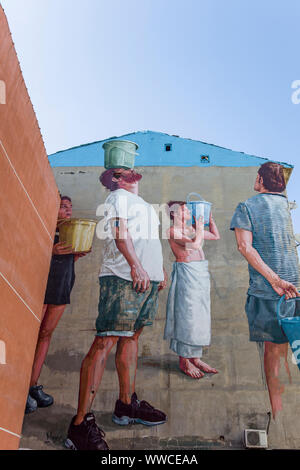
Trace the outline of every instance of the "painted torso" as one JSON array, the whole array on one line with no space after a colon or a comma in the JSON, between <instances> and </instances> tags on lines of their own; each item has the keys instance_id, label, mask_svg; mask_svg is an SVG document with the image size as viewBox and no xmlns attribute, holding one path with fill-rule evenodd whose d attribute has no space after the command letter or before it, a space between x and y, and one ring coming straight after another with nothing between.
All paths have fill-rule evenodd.
<instances>
[{"instance_id":1,"label":"painted torso","mask_svg":"<svg viewBox=\"0 0 300 470\"><path fill-rule=\"evenodd\" d=\"M185 246L178 244L175 239L169 238L169 243L173 253L176 259L176 262L182 262L201 261L206 259L202 248L203 242L200 249L194 249L191 243L186 243ZM195 234L195 230L193 227L185 226L183 234L185 236L191 237Z\"/></svg>"}]
</instances>

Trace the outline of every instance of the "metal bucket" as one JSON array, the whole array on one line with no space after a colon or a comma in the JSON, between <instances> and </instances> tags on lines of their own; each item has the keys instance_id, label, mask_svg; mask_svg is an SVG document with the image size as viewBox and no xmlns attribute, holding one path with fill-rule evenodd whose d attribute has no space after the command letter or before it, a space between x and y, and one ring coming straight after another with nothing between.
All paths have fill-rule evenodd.
<instances>
[{"instance_id":1,"label":"metal bucket","mask_svg":"<svg viewBox=\"0 0 300 470\"><path fill-rule=\"evenodd\" d=\"M136 151L138 149L138 145L136 143L129 141L113 140L115 141L110 141L103 144L103 148L105 152L104 157L104 166L106 169L115 168L123 168L130 169L134 168L135 156L138 155Z\"/></svg>"},{"instance_id":2,"label":"metal bucket","mask_svg":"<svg viewBox=\"0 0 300 470\"><path fill-rule=\"evenodd\" d=\"M187 223L188 225L192 225L194 222L194 217L197 221L198 220L200 216L204 217L204 224L205 226L209 226L210 215L211 209L212 204L204 200L198 193L192 192L187 196L187 202L186 204L191 213L192 217L191 218ZM190 196L196 196L200 199L197 201L190 201Z\"/></svg>"},{"instance_id":3,"label":"metal bucket","mask_svg":"<svg viewBox=\"0 0 300 470\"><path fill-rule=\"evenodd\" d=\"M287 337L292 351L297 365L300 370L300 316L290 317L280 317L280 310L281 306L285 299L284 294L279 301L277 305L277 317L279 324L282 328L284 332ZM285 301L288 303L300 300L300 297L289 299Z\"/></svg>"},{"instance_id":4,"label":"metal bucket","mask_svg":"<svg viewBox=\"0 0 300 470\"><path fill-rule=\"evenodd\" d=\"M91 249L96 226L97 222L91 219L71 218L62 223L59 228L59 241L67 244L72 246L74 253L80 253L87 252Z\"/></svg>"}]
</instances>

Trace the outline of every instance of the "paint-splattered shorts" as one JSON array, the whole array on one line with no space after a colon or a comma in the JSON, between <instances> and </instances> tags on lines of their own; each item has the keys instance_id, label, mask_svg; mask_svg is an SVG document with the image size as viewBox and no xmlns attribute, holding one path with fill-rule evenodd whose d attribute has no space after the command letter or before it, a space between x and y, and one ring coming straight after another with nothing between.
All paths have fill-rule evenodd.
<instances>
[{"instance_id":1,"label":"paint-splattered shorts","mask_svg":"<svg viewBox=\"0 0 300 470\"><path fill-rule=\"evenodd\" d=\"M152 324L158 309L158 290L159 282L151 281L147 291L137 293L133 288L133 282L121 278L116 276L105 276L99 277L100 289L100 294L98 308L98 316L96 322L97 336L117 335L119 331L121 336L131 336L130 332L134 332L145 326L153 325Z\"/></svg>"}]
</instances>

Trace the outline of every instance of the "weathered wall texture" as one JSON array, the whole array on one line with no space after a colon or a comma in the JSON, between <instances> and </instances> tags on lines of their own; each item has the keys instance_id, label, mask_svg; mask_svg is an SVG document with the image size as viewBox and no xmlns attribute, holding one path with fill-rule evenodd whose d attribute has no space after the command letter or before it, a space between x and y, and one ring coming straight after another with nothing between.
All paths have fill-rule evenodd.
<instances>
[{"instance_id":1,"label":"weathered wall texture","mask_svg":"<svg viewBox=\"0 0 300 470\"><path fill-rule=\"evenodd\" d=\"M4 12L0 6L0 82L5 84L1 89L5 91L5 97L0 100L0 214L1 218L0 233L0 296L1 300L0 329L1 353L0 364L0 449L13 449L18 448L33 358L41 314L52 249L59 200L57 187L48 160L37 120L25 85Z\"/></svg>"},{"instance_id":2,"label":"weathered wall texture","mask_svg":"<svg viewBox=\"0 0 300 470\"><path fill-rule=\"evenodd\" d=\"M234 233L229 230L230 219L238 203L253 195L253 186L258 167L233 168L229 167L138 167L143 176L140 186L140 194L147 202L160 204L171 199L185 199L189 191L196 191L213 204L213 213L221 235L221 241L205 243L204 250L209 263L212 283L212 346L205 350L204 359L220 370L218 375L197 380L191 379L179 371L175 354L171 353L163 336L167 295L167 290L161 292L159 310L154 326L145 328L140 340L137 394L168 414L168 422L162 426L147 428L139 425L123 428L111 423L111 417L118 394L118 381L112 352L109 359L100 389L95 399L94 408L98 421L105 431L111 448L123 449L127 448L202 447L242 446L243 429L251 427L263 429L267 421L267 413L270 409L267 392L263 388L259 358L256 345L248 341L248 327L244 310L248 280L247 264L236 249ZM93 339L99 292L98 277L102 253L102 242L95 238L92 253L76 263L76 280L71 301L54 335L41 380L48 392L54 395L56 404L50 409L41 410L25 419L23 444L32 448L60 448L70 420L76 409L80 367L81 361L88 350ZM103 167L81 167L54 168L57 183L61 192L73 198L74 216L94 217L98 204L103 203L107 194L97 180ZM282 379L286 386L284 397L284 414L277 424L271 423L269 439L271 447L295 448L300 446L300 424L294 417L300 396L300 374L289 358L293 382L289 384L284 373ZM167 240L162 240L165 266L170 276L173 259Z\"/></svg>"}]
</instances>

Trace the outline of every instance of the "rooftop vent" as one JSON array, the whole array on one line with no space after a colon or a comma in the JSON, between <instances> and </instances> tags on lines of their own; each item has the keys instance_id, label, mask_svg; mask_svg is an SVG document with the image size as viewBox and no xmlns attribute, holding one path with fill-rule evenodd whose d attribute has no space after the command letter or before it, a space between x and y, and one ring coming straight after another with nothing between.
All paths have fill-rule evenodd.
<instances>
[{"instance_id":1,"label":"rooftop vent","mask_svg":"<svg viewBox=\"0 0 300 470\"><path fill-rule=\"evenodd\" d=\"M172 144L165 144L165 151L168 152L172 150Z\"/></svg>"}]
</instances>

